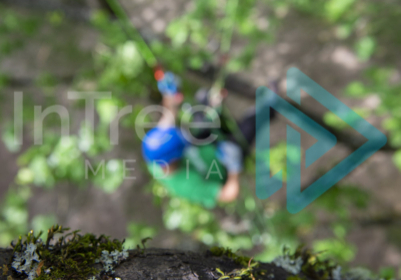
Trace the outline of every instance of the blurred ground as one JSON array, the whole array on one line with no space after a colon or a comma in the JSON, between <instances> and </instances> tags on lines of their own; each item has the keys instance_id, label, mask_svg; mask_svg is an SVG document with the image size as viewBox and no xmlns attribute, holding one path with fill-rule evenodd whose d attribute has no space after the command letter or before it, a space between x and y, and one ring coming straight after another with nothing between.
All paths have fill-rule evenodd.
<instances>
[{"instance_id":1,"label":"blurred ground","mask_svg":"<svg viewBox=\"0 0 401 280\"><path fill-rule=\"evenodd\" d=\"M257 86L266 85L268 80L281 79L280 89L283 96L285 91L284 77L288 68L296 66L350 107L371 107L378 106L375 97L357 101L341 97L341 91L347 84L360 76L361 70L368 65L360 63L348 46L336 42L333 32L327 29L321 22L309 19L297 14L287 14L273 45L261 47L251 69L240 75ZM152 204L152 197L150 193L144 193L144 185L148 182L149 176L139 166L133 175L138 178L134 181L127 180L113 195L106 194L91 186L78 196L76 189L68 185L61 185L49 192L38 188L30 202L30 215L55 213L63 225L96 233L104 233L117 238L124 238L127 234L125 224L129 221L141 222L158 227L161 231L157 238L149 244L155 247L190 249L197 250L199 246L180 233L163 230L161 210ZM71 23L70 34L52 34L50 29L43 31L52 41L38 39L0 63L0 70L20 79L33 79L40 73L44 71L63 77L68 77L87 63L85 59L96 44L97 36L94 30L82 23ZM401 183L401 174L392 163L390 152L378 152L343 180L344 183L352 183L370 192L373 198L369 210L361 219L389 213L401 215L401 194L398 190ZM358 253L354 264L367 266L374 269L380 266L399 266L401 262L401 246L391 243L391 237L398 229L393 226L383 226L373 223L369 225L355 225L349 239L358 246ZM186 1L148 0L123 1L130 14L133 23L143 30L157 34L162 33L169 22L189 8ZM17 171L16 160L19 154L10 154L0 141L0 162L5 163L0 170L0 197L4 194L13 181ZM333 159L342 160L352 151L347 147L339 143L335 148L317 162L303 172L302 182L306 184L313 179L318 168L328 169L333 165ZM0 110L3 118L9 118L12 113L12 93L16 90L24 92L40 104L37 88L29 86L8 88L6 92L9 98L0 104ZM131 131L123 131L122 144L107 156L141 160L140 156L131 141ZM281 115L273 125L272 144L285 140L286 121ZM228 105L238 117L252 101L234 95L229 97ZM75 46L76 50L82 54L82 59L73 60L62 56L63 52L54 45L62 46L68 43ZM67 104L65 96L71 85L67 82L58 86L55 93L61 104ZM326 236L330 232L325 226L326 217L322 217L321 224L310 237L311 239ZM305 94L301 106L312 106L316 111L324 112L324 108L315 103ZM302 147L307 148L314 144L314 139L302 132ZM274 201L284 202L285 195L283 190L263 203ZM26 128L25 146L32 142L28 127ZM380 119L373 117L368 121L380 128ZM262 10L259 24L264 24ZM233 46L239 45L244 42L236 42Z\"/></svg>"}]
</instances>

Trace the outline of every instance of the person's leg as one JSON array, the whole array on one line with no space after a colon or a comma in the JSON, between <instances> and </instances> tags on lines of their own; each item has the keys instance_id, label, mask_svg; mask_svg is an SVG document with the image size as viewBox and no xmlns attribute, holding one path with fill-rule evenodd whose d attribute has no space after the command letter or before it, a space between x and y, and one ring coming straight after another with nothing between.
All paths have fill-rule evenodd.
<instances>
[{"instance_id":1,"label":"person's leg","mask_svg":"<svg viewBox=\"0 0 401 280\"><path fill-rule=\"evenodd\" d=\"M255 108L251 108L243 117L237 124L239 132L241 132L246 141L249 146L253 144L256 134L256 117Z\"/></svg>"},{"instance_id":2,"label":"person's leg","mask_svg":"<svg viewBox=\"0 0 401 280\"><path fill-rule=\"evenodd\" d=\"M251 108L253 109L245 115L242 120L239 121L238 125L239 129L245 138L249 145L252 145L255 139L256 135L256 117L255 108ZM276 112L272 109L270 109L270 120L274 119Z\"/></svg>"},{"instance_id":3,"label":"person's leg","mask_svg":"<svg viewBox=\"0 0 401 280\"><path fill-rule=\"evenodd\" d=\"M248 154L250 147L255 140L256 136L256 111L255 107L251 107L241 120L232 124L233 120L225 118L224 115L220 115L221 125L220 130L223 134L227 135L228 140L233 142L237 144L243 148L244 155ZM208 89L200 89L196 94L196 99L198 103L204 105L208 105ZM197 132L197 139L204 139L208 137L211 133L211 129L203 129ZM260 97L257 101L265 103L266 108L270 106L269 102L270 103L275 102L274 100L267 98ZM205 117L202 112L194 116L195 121L204 121ZM269 86L273 91L277 92L277 83L273 81ZM270 108L270 120L274 119L276 112Z\"/></svg>"},{"instance_id":4,"label":"person's leg","mask_svg":"<svg viewBox=\"0 0 401 280\"><path fill-rule=\"evenodd\" d=\"M252 107L237 124L238 130L246 141L249 147L254 143L256 136L256 115L257 115L255 107ZM264 103L264 107L266 108L270 107L272 102L275 102L275 100L270 98L265 98L261 97L258 101ZM240 144L238 140L239 137L231 133L229 140ZM274 119L277 113L272 109L270 109L270 120ZM277 93L277 87L276 83L272 83L269 87ZM244 150L244 156L249 152L249 148Z\"/></svg>"},{"instance_id":5,"label":"person's leg","mask_svg":"<svg viewBox=\"0 0 401 280\"><path fill-rule=\"evenodd\" d=\"M196 92L195 97L197 104L207 106L211 106L209 102L209 91L210 89L205 88L201 88ZM215 110L218 112L221 123L221 125L219 129L223 134L229 136L231 133L228 122L227 121L219 112L219 110ZM202 128L204 129L201 129L195 133L197 138L200 139L205 139L211 135L212 131L213 130L206 128ZM203 112L196 112L193 116L193 120L196 122L204 122L208 120Z\"/></svg>"}]
</instances>

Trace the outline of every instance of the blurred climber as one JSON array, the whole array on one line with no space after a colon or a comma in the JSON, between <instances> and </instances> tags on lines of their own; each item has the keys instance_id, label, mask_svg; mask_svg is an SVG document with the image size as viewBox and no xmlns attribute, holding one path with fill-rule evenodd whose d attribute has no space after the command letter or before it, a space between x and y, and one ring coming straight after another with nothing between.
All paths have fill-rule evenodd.
<instances>
[{"instance_id":1,"label":"blurred climber","mask_svg":"<svg viewBox=\"0 0 401 280\"><path fill-rule=\"evenodd\" d=\"M156 180L166 187L171 195L185 198L192 202L199 203L208 208L214 207L217 202L232 202L238 197L240 189L239 175L243 168L243 162L256 136L256 115L255 108L250 109L243 119L233 125L221 112L222 102L227 94L225 90L213 89L209 90L201 89L196 95L197 101L201 104L209 106L219 112L221 127L215 132L218 136L216 140L208 144L194 144L187 135L188 131L176 126L176 122L180 106L183 100L183 95L178 92L177 80L174 74L158 70L155 74L159 89L163 96L162 105L169 113L163 114L156 127L150 130L143 139L142 150L149 170ZM206 139L214 132L209 129L200 129L194 137L198 139ZM194 114L195 120L208 119L204 115ZM275 102L266 97L264 101L268 107L270 102ZM272 120L275 111L270 110Z\"/></svg>"}]
</instances>

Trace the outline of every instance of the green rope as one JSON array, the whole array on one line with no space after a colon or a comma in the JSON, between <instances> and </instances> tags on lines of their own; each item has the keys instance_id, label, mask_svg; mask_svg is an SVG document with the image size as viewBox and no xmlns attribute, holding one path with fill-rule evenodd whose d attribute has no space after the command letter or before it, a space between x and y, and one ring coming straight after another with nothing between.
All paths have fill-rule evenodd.
<instances>
[{"instance_id":1,"label":"green rope","mask_svg":"<svg viewBox=\"0 0 401 280\"><path fill-rule=\"evenodd\" d=\"M154 68L157 64L157 60L153 53L145 41L139 33L134 27L131 22L127 14L121 4L116 0L106 0L108 4L119 20L122 24L129 36L134 39L142 56L150 68Z\"/></svg>"},{"instance_id":2,"label":"green rope","mask_svg":"<svg viewBox=\"0 0 401 280\"><path fill-rule=\"evenodd\" d=\"M232 132L234 137L238 142L241 146L243 148L246 150L248 150L250 145L243 134L238 125L236 121L228 109L223 107L221 113L225 119L226 119L229 130Z\"/></svg>"},{"instance_id":3,"label":"green rope","mask_svg":"<svg viewBox=\"0 0 401 280\"><path fill-rule=\"evenodd\" d=\"M224 25L222 31L220 50L221 55L228 55L231 49L232 39L236 17L237 10L239 5L239 0L227 0L225 9L226 13L226 18L223 19ZM227 109L223 107L221 113L227 122L227 125L229 129L233 134L234 137L238 142L244 149L249 149L249 144L240 130L238 126L236 121ZM221 89L224 87L224 82L228 74L224 64L219 70L216 79L211 88L209 94L211 95L216 94L220 94Z\"/></svg>"},{"instance_id":4,"label":"green rope","mask_svg":"<svg viewBox=\"0 0 401 280\"><path fill-rule=\"evenodd\" d=\"M223 54L229 53L230 49L231 49L232 37L234 29L233 27L235 22L237 9L238 8L239 0L227 0L226 9L226 14L232 16L228 16L224 21L225 29L223 29L222 33L221 44L220 49Z\"/></svg>"},{"instance_id":5,"label":"green rope","mask_svg":"<svg viewBox=\"0 0 401 280\"><path fill-rule=\"evenodd\" d=\"M157 64L157 59L145 41L132 24L128 16L123 7L118 0L106 0L112 10L118 18L129 37L133 38L137 44L139 51L149 67L154 68ZM226 14L231 16L227 16L225 28L222 32L221 45L221 52L225 54L229 53L231 46L232 37L237 9L238 8L239 0L228 0L226 7ZM221 110L228 122L229 129L233 132L234 136L244 149L249 147L248 143L237 125L235 120L227 110ZM222 67L219 72L218 76L212 88L211 92L216 92L223 88L225 78L227 75L225 67Z\"/></svg>"}]
</instances>

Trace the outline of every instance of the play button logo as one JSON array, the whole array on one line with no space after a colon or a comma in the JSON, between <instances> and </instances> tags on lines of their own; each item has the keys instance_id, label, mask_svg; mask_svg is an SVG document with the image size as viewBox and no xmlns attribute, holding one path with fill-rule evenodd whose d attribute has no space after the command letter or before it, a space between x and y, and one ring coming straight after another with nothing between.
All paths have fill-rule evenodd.
<instances>
[{"instance_id":1,"label":"play button logo","mask_svg":"<svg viewBox=\"0 0 401 280\"><path fill-rule=\"evenodd\" d=\"M365 137L368 141L301 192L301 134L291 127L287 125L287 151L291 149L291 157L287 152L287 208L290 213L297 213L307 206L341 180L386 144L387 140L386 136L376 128L302 72L296 68L290 68L287 73L287 96L301 106L301 89ZM274 92L265 87L258 87L256 94L256 192L259 199L266 199L283 187L282 170L270 177L270 108L274 109L300 128L315 138L317 142L305 151L305 163L306 169L336 145L337 141L335 136L313 120L293 106Z\"/></svg>"}]
</instances>

